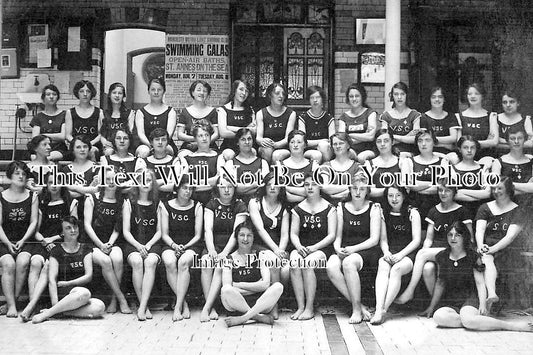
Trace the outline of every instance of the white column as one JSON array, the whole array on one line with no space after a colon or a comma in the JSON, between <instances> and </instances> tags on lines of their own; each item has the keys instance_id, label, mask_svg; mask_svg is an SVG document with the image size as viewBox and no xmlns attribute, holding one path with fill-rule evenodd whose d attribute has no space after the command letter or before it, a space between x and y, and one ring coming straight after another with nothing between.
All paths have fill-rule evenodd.
<instances>
[{"instance_id":1,"label":"white column","mask_svg":"<svg viewBox=\"0 0 533 355\"><path fill-rule=\"evenodd\" d=\"M392 106L392 102L390 102L388 94L394 84L400 80L400 58L401 36L401 0L386 0L386 22L385 67L385 95L384 97L385 101L384 110L389 110Z\"/></svg>"}]
</instances>

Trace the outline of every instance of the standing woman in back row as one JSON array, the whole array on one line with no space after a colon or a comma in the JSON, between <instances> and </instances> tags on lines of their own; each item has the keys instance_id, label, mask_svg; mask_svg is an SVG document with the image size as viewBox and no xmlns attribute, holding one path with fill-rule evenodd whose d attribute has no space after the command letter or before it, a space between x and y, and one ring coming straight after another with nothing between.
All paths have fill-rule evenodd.
<instances>
[{"instance_id":1,"label":"standing woman in back row","mask_svg":"<svg viewBox=\"0 0 533 355\"><path fill-rule=\"evenodd\" d=\"M288 150L288 134L294 129L296 121L296 113L285 105L286 97L287 99L286 89L279 83L273 83L266 89L266 96L270 101L270 105L262 109L256 114L257 126L257 136L256 140L260 147L259 152L263 158L269 163L273 163L287 158L290 154Z\"/></svg>"},{"instance_id":2,"label":"standing woman in back row","mask_svg":"<svg viewBox=\"0 0 533 355\"><path fill-rule=\"evenodd\" d=\"M115 152L114 148L113 137L117 130L120 129L126 130L126 132L133 132L135 115L135 112L131 109L126 108L125 102L126 96L126 90L122 83L117 82L110 85L107 97L107 106L104 112L104 120L100 131L102 143L104 148L104 155L109 156ZM133 147L133 142L130 143Z\"/></svg>"},{"instance_id":3,"label":"standing woman in back row","mask_svg":"<svg viewBox=\"0 0 533 355\"><path fill-rule=\"evenodd\" d=\"M151 143L149 140L150 134L157 128L161 128L167 131L169 139L167 149L169 154L177 155L177 148L172 138L176 127L176 113L171 106L166 105L163 100L166 89L166 84L162 78L154 78L149 81L148 86L148 91L150 98L150 103L146 105L141 109L137 110L135 118L135 125L140 142L140 144L137 148L136 155L143 158L147 158L152 149Z\"/></svg>"},{"instance_id":4,"label":"standing woman in back row","mask_svg":"<svg viewBox=\"0 0 533 355\"><path fill-rule=\"evenodd\" d=\"M79 135L86 136L90 142L91 146L90 155L90 159L95 161L97 155L103 153L100 131L104 116L103 111L99 108L91 104L91 100L96 96L97 92L93 84L86 80L81 80L75 84L73 91L74 96L79 100L79 104L67 111L65 117L66 139L67 143L71 144L73 137Z\"/></svg>"},{"instance_id":5,"label":"standing woman in back row","mask_svg":"<svg viewBox=\"0 0 533 355\"><path fill-rule=\"evenodd\" d=\"M44 110L40 112L31 120L30 125L32 128L32 138L42 134L50 139L51 152L50 153L49 159L54 161L63 159L64 155L66 154L67 148L65 144L65 119L66 111L58 109L57 104L60 97L59 89L54 85L51 84L44 87L42 93L41 98L44 104Z\"/></svg>"},{"instance_id":6,"label":"standing woman in back row","mask_svg":"<svg viewBox=\"0 0 533 355\"><path fill-rule=\"evenodd\" d=\"M211 149L217 151L216 141L219 137L217 110L206 103L212 91L212 89L209 83L202 80L197 80L190 85L189 92L193 100L193 104L181 110L178 118L177 129L177 134L178 140L183 141L180 153L180 158L190 154L198 149L195 136L192 132L194 126L204 120L207 120L211 125L213 129L210 137Z\"/></svg>"},{"instance_id":7,"label":"standing woman in back row","mask_svg":"<svg viewBox=\"0 0 533 355\"><path fill-rule=\"evenodd\" d=\"M357 160L362 164L367 160L376 157L374 142L375 135L378 128L377 115L376 111L369 108L366 102L367 96L366 90L362 84L353 83L346 89L346 98L345 102L350 105L350 110L343 113L338 119L338 132L346 132L351 139L351 147L357 156Z\"/></svg>"},{"instance_id":8,"label":"standing woman in back row","mask_svg":"<svg viewBox=\"0 0 533 355\"><path fill-rule=\"evenodd\" d=\"M404 152L412 155L415 151L416 144L415 139L415 135L420 128L420 113L408 106L408 96L409 90L407 85L401 82L394 84L389 94L390 101L393 102L392 109L384 112L381 116L382 128L387 128L392 131L394 138L394 148L398 149L400 153Z\"/></svg>"},{"instance_id":9,"label":"standing woman in back row","mask_svg":"<svg viewBox=\"0 0 533 355\"><path fill-rule=\"evenodd\" d=\"M238 131L242 128L249 128L252 132L252 136L255 136L256 125L255 120L255 114L248 101L250 91L247 83L240 80L235 80L231 87L231 91L226 104L217 109L220 135L223 141L219 149L223 154L226 161L233 159L238 153L238 146L239 142Z\"/></svg>"},{"instance_id":10,"label":"standing woman in back row","mask_svg":"<svg viewBox=\"0 0 533 355\"><path fill-rule=\"evenodd\" d=\"M497 115L494 111L490 113L482 107L483 102L486 92L482 86L473 82L467 87L466 96L469 108L457 114L461 125L461 129L458 137L469 135L476 139L479 143L480 148L477 153L479 159L489 156L495 156L495 148L499 141L498 124ZM485 163L480 161L481 165Z\"/></svg>"}]
</instances>

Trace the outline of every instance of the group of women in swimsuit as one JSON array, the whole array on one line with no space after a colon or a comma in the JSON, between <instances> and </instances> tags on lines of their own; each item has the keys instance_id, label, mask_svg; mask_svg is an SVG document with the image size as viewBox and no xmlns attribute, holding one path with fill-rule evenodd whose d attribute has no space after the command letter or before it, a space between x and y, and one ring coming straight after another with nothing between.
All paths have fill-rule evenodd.
<instances>
[{"instance_id":1,"label":"group of women in swimsuit","mask_svg":"<svg viewBox=\"0 0 533 355\"><path fill-rule=\"evenodd\" d=\"M433 299L424 314L433 315L439 325L487 329L530 330L529 325L505 323L486 316L499 298L496 291L497 261L525 226L521 205L527 205L532 191L533 157L525 152L533 146L531 118L518 113L520 98L513 92L503 93L503 114L490 113L482 107L484 91L478 84L469 85L466 95L469 107L458 115L444 111L445 92L439 86L430 92L431 109L422 114L408 106L408 87L400 81L389 92L394 107L380 115L366 105L367 90L360 84L351 84L346 91L346 102L350 108L336 119L326 111L327 100L324 89L314 86L308 89L310 109L298 115L285 105L286 89L276 82L265 91L270 104L255 113L248 103L250 93L246 82L235 80L227 103L217 109L206 104L212 89L208 83L196 80L189 89L193 104L178 112L164 104L165 82L161 79L151 79L148 84L150 103L135 112L125 107L125 87L118 82L110 86L105 111L90 104L97 92L91 83L83 80L73 87L80 104L66 112L58 109L59 90L51 84L42 91L44 110L32 119L33 137L27 146L32 155L30 163L12 162L6 171L10 184L0 195L0 262L3 268L2 287L7 302L0 310L9 317L17 317L16 301L27 282L30 300L20 317L38 323L60 312L82 317L96 317L106 312L132 313L121 287L125 260L131 268L134 290L138 300L137 317L141 321L153 317L148 307L158 263L164 263L168 283L176 298L173 321L191 317L186 299L192 268L201 268L201 286L206 301L200 313L201 322L219 318L214 306L219 294L226 309L241 315L225 319L228 327L252 320L271 324L279 315L277 303L290 279L297 305L292 320L313 319L317 285L316 268L325 268L331 281L352 306L350 322L383 323L391 304L410 301L421 278ZM92 279L93 263L98 265L113 294L107 307L84 287ZM375 270L375 312L361 302L361 273L362 269ZM52 306L37 313L39 298L48 287ZM412 273L408 288L400 295L402 276ZM499 178L491 184L485 177L492 174ZM70 159L59 168L56 161Z\"/></svg>"}]
</instances>

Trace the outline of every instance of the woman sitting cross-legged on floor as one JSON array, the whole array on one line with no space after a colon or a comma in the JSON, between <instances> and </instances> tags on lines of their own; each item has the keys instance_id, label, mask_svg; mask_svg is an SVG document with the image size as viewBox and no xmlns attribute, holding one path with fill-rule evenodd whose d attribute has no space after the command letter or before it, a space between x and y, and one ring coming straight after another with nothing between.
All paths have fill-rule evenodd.
<instances>
[{"instance_id":1,"label":"woman sitting cross-legged on floor","mask_svg":"<svg viewBox=\"0 0 533 355\"><path fill-rule=\"evenodd\" d=\"M447 235L448 247L435 256L438 268L438 278L434 289L430 306L424 312L428 317L432 315L438 326L452 328L464 327L473 330L490 330L533 331L533 326L531 322L513 322L501 320L487 316L488 312L486 301L486 291L483 273L484 265L480 263L479 258L471 247L471 235L464 223L458 221L453 223Z\"/></svg>"},{"instance_id":2,"label":"woman sitting cross-legged on floor","mask_svg":"<svg viewBox=\"0 0 533 355\"><path fill-rule=\"evenodd\" d=\"M67 215L62 222L62 233L64 241L52 249L50 256L48 277L41 277L36 286L35 293L41 295L48 283L52 307L43 310L32 318L32 323L40 323L59 313L78 318L92 318L101 317L105 311L105 305L101 300L91 297L90 291L83 286L91 281L93 273L92 248L88 244L83 244L78 241L79 231L79 224L77 218ZM32 301L37 303L40 297L34 297Z\"/></svg>"},{"instance_id":3,"label":"woman sitting cross-legged on floor","mask_svg":"<svg viewBox=\"0 0 533 355\"><path fill-rule=\"evenodd\" d=\"M243 324L250 320L273 325L274 318L270 313L278 301L283 291L283 285L279 282L270 283L270 270L263 261L263 255L254 246L255 229L250 219L247 219L236 227L235 234L238 246L237 250L229 255L222 273L223 286L221 290L221 299L224 306L229 312L244 313L239 316L230 316L225 319L226 325L229 327Z\"/></svg>"}]
</instances>

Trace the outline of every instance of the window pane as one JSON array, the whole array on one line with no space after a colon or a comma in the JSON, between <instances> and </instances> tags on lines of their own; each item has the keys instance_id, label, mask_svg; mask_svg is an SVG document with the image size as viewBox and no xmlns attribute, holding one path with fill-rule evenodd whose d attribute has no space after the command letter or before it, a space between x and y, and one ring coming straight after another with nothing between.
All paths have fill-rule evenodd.
<instances>
[{"instance_id":1,"label":"window pane","mask_svg":"<svg viewBox=\"0 0 533 355\"><path fill-rule=\"evenodd\" d=\"M259 91L260 96L265 97L266 95L266 90L269 85L274 81L274 57L262 57L260 61L260 72L259 70L260 76L259 85L260 93Z\"/></svg>"},{"instance_id":2,"label":"window pane","mask_svg":"<svg viewBox=\"0 0 533 355\"><path fill-rule=\"evenodd\" d=\"M288 58L288 99L304 99L304 60L299 58Z\"/></svg>"},{"instance_id":3,"label":"window pane","mask_svg":"<svg viewBox=\"0 0 533 355\"><path fill-rule=\"evenodd\" d=\"M308 47L307 54L310 55L319 55L323 54L324 50L324 40L322 36L318 33L315 32L307 39L308 43L307 49Z\"/></svg>"},{"instance_id":4,"label":"window pane","mask_svg":"<svg viewBox=\"0 0 533 355\"><path fill-rule=\"evenodd\" d=\"M288 39L287 43L287 47L288 55L303 55L304 53L304 40L303 36L299 33L292 33Z\"/></svg>"},{"instance_id":5,"label":"window pane","mask_svg":"<svg viewBox=\"0 0 533 355\"><path fill-rule=\"evenodd\" d=\"M307 87L314 85L318 86L323 87L323 74L324 66L323 59L317 58L312 58L307 60Z\"/></svg>"}]
</instances>

